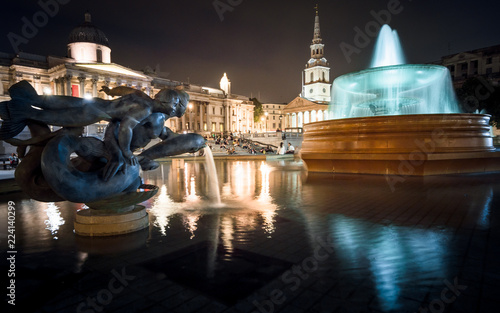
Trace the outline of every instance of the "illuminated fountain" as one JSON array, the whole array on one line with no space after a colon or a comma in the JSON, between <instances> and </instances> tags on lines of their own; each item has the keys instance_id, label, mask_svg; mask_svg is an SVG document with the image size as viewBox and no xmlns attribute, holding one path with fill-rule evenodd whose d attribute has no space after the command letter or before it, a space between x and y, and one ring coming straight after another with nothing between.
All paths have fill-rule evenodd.
<instances>
[{"instance_id":1,"label":"illuminated fountain","mask_svg":"<svg viewBox=\"0 0 500 313\"><path fill-rule=\"evenodd\" d=\"M455 173L486 172L500 170L500 163L496 160L500 155L495 150L489 130L489 115L479 114L461 114L453 88L449 72L446 67L436 65L404 64L404 58L397 33L384 24L378 37L372 63L372 68L338 77L334 82L332 88L333 99L329 109L333 120L305 124L304 129L304 137L301 154L310 171L325 172L384 174L405 175L429 175Z\"/></svg>"},{"instance_id":2,"label":"illuminated fountain","mask_svg":"<svg viewBox=\"0 0 500 313\"><path fill-rule=\"evenodd\" d=\"M331 107L335 119L343 118L385 115L448 113L460 113L453 88L450 75L447 68L435 65L404 65L404 59L398 36L388 25L383 25L376 46L371 68L358 72L344 75L335 80L333 84L333 91L334 99Z\"/></svg>"}]
</instances>

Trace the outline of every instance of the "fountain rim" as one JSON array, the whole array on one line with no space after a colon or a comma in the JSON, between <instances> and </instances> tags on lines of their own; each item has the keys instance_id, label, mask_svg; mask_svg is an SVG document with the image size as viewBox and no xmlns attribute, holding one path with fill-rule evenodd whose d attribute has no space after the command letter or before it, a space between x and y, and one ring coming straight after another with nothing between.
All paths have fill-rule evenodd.
<instances>
[{"instance_id":1,"label":"fountain rim","mask_svg":"<svg viewBox=\"0 0 500 313\"><path fill-rule=\"evenodd\" d=\"M406 69L404 70L413 69L430 69L436 72L440 72L444 73L448 71L448 68L444 66L432 64L401 64L397 65L383 66L365 69L358 71L345 74L338 77L333 81L332 87L336 86L342 89L346 89L344 80L353 79L360 76L369 75L373 73L390 71L391 70L399 70ZM355 93L360 91L347 90L348 92Z\"/></svg>"},{"instance_id":2,"label":"fountain rim","mask_svg":"<svg viewBox=\"0 0 500 313\"><path fill-rule=\"evenodd\" d=\"M314 126L318 126L322 124L341 123L344 121L352 123L356 123L357 121L362 122L362 120L370 119L371 121L378 120L388 120L401 118L403 116L407 117L408 119L412 118L426 117L429 119L433 119L437 117L448 117L448 119L453 118L453 117L462 119L474 117L486 117L491 118L491 114L475 113L433 113L429 114L415 114L393 115L364 116L362 117L350 117L334 119L323 120L323 121L310 122L304 125L304 131L309 125Z\"/></svg>"}]
</instances>

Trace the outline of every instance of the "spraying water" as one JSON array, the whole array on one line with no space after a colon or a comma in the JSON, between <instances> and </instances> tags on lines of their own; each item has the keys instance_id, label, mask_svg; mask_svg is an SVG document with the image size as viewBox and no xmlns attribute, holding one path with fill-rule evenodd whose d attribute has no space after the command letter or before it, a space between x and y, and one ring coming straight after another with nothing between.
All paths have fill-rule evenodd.
<instances>
[{"instance_id":1,"label":"spraying water","mask_svg":"<svg viewBox=\"0 0 500 313\"><path fill-rule=\"evenodd\" d=\"M379 33L376 43L374 53L370 67L375 67L396 65L405 64L405 60L404 55L399 38L396 30L392 30L388 25L383 25Z\"/></svg>"},{"instance_id":2,"label":"spraying water","mask_svg":"<svg viewBox=\"0 0 500 313\"><path fill-rule=\"evenodd\" d=\"M397 32L392 30L388 25L384 25L379 33L370 69L344 75L335 79L332 88L333 100L329 107L334 119L386 115L425 114L460 113L458 104L452 84L451 76L447 68L439 65L415 64L404 64L404 57Z\"/></svg>"},{"instance_id":3,"label":"spraying water","mask_svg":"<svg viewBox=\"0 0 500 313\"><path fill-rule=\"evenodd\" d=\"M221 200L218 180L217 173L212 152L210 148L211 147L205 147L204 150L205 159L206 163L206 169L209 181L209 191L212 196L213 194L214 200L215 200L217 205L221 205Z\"/></svg>"}]
</instances>

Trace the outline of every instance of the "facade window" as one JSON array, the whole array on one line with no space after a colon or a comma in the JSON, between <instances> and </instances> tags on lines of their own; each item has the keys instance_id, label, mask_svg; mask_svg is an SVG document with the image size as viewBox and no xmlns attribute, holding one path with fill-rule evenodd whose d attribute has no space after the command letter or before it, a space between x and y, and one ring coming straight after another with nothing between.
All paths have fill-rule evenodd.
<instances>
[{"instance_id":1,"label":"facade window","mask_svg":"<svg viewBox=\"0 0 500 313\"><path fill-rule=\"evenodd\" d=\"M466 63L462 63L461 66L461 70L467 70L468 68L468 64Z\"/></svg>"},{"instance_id":2,"label":"facade window","mask_svg":"<svg viewBox=\"0 0 500 313\"><path fill-rule=\"evenodd\" d=\"M197 129L200 130L201 130L201 127L199 121L197 124Z\"/></svg>"},{"instance_id":3,"label":"facade window","mask_svg":"<svg viewBox=\"0 0 500 313\"><path fill-rule=\"evenodd\" d=\"M213 115L215 115L215 108L211 108L213 109L212 112L213 110Z\"/></svg>"},{"instance_id":4,"label":"facade window","mask_svg":"<svg viewBox=\"0 0 500 313\"><path fill-rule=\"evenodd\" d=\"M321 73L323 74L323 81L326 81L326 76L325 72Z\"/></svg>"},{"instance_id":5,"label":"facade window","mask_svg":"<svg viewBox=\"0 0 500 313\"><path fill-rule=\"evenodd\" d=\"M492 64L492 57L488 57L486 60L486 64Z\"/></svg>"},{"instance_id":6,"label":"facade window","mask_svg":"<svg viewBox=\"0 0 500 313\"><path fill-rule=\"evenodd\" d=\"M215 132L216 130L216 123L214 122L212 122L212 132Z\"/></svg>"},{"instance_id":7,"label":"facade window","mask_svg":"<svg viewBox=\"0 0 500 313\"><path fill-rule=\"evenodd\" d=\"M221 106L220 111L220 115L223 115L223 109Z\"/></svg>"},{"instance_id":8,"label":"facade window","mask_svg":"<svg viewBox=\"0 0 500 313\"><path fill-rule=\"evenodd\" d=\"M453 73L455 70L455 65L449 65L448 68L451 73Z\"/></svg>"},{"instance_id":9,"label":"facade window","mask_svg":"<svg viewBox=\"0 0 500 313\"><path fill-rule=\"evenodd\" d=\"M102 51L101 49L97 49L96 52L96 61L100 63L102 63Z\"/></svg>"},{"instance_id":10,"label":"facade window","mask_svg":"<svg viewBox=\"0 0 500 313\"><path fill-rule=\"evenodd\" d=\"M190 123L188 122L186 122L186 129L189 130L190 128Z\"/></svg>"},{"instance_id":11,"label":"facade window","mask_svg":"<svg viewBox=\"0 0 500 313\"><path fill-rule=\"evenodd\" d=\"M273 119L274 121L276 116L274 115L273 115ZM273 113L274 113L274 112L273 111Z\"/></svg>"},{"instance_id":12,"label":"facade window","mask_svg":"<svg viewBox=\"0 0 500 313\"><path fill-rule=\"evenodd\" d=\"M222 123L219 124L220 127L218 128L220 128L220 132L224 132L224 124Z\"/></svg>"},{"instance_id":13,"label":"facade window","mask_svg":"<svg viewBox=\"0 0 500 313\"><path fill-rule=\"evenodd\" d=\"M311 72L310 76L310 80L313 81L314 81L314 73Z\"/></svg>"},{"instance_id":14,"label":"facade window","mask_svg":"<svg viewBox=\"0 0 500 313\"><path fill-rule=\"evenodd\" d=\"M276 123L271 124L274 126L272 126L275 130L276 126Z\"/></svg>"}]
</instances>

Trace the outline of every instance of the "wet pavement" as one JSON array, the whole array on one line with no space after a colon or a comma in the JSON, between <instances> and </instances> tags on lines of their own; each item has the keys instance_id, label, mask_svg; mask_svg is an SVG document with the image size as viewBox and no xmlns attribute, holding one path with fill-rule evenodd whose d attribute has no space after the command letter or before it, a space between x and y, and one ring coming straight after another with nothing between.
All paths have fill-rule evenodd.
<instances>
[{"instance_id":1,"label":"wet pavement","mask_svg":"<svg viewBox=\"0 0 500 313\"><path fill-rule=\"evenodd\" d=\"M144 174L144 182L161 187L158 195L145 203L150 217L150 229L111 238L89 238L76 236L73 231L74 213L85 206L66 202L42 203L25 198L20 192L0 196L0 234L2 255L7 256L7 217L8 201L15 202L16 218L15 277L16 307L2 303L18 312L382 312L498 312L500 303L500 230L500 174L429 177L410 177L395 181L386 176L323 174L307 173L298 161L258 161L216 160L222 204L214 203L214 187L206 173L204 162L175 160L162 165L158 170ZM4 273L0 279L4 290L8 285L9 260L3 256L0 263Z\"/></svg>"}]
</instances>

